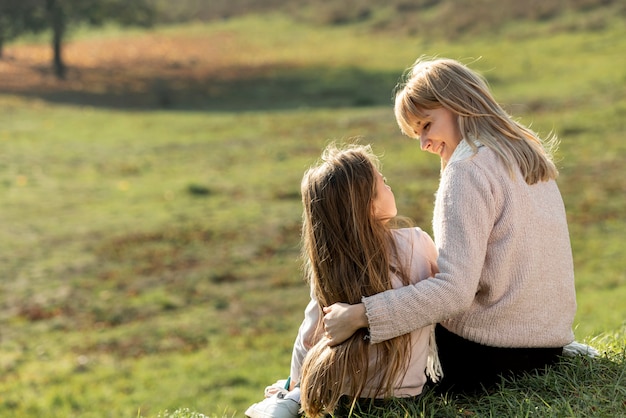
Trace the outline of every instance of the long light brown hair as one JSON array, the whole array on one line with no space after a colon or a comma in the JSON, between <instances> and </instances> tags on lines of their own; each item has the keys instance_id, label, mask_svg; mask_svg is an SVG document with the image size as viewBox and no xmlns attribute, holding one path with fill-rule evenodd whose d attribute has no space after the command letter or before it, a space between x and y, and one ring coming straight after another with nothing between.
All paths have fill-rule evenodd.
<instances>
[{"instance_id":1,"label":"long light brown hair","mask_svg":"<svg viewBox=\"0 0 626 418\"><path fill-rule=\"evenodd\" d=\"M301 186L303 207L302 252L305 274L321 307L338 302L360 303L363 298L392 288L390 268L400 277L404 284L408 284L408 277L395 260L396 249L388 225L375 217L372 204L376 194L376 171L379 167L379 161L369 146L354 144L340 148L332 144L323 151L321 162L305 172ZM370 346L367 329L361 329L345 342L335 347L329 347L324 337L308 353L302 366L301 398L304 411L310 418L333 412L343 394L358 398L366 385L375 387L375 397L391 396L394 385L404 376L410 356L410 335L404 335L376 345L375 349ZM372 355L377 359L370 364Z\"/></svg>"},{"instance_id":2,"label":"long light brown hair","mask_svg":"<svg viewBox=\"0 0 626 418\"><path fill-rule=\"evenodd\" d=\"M512 175L517 166L528 185L556 178L559 173L552 160L552 152L556 151L557 141L555 136L543 140L534 132L513 119L494 99L484 78L460 62L446 58L430 60L422 57L412 66L396 89L394 112L401 132L410 137L419 137L414 131L418 121L424 118L424 111L443 107L451 111L456 115L461 133L472 148L476 151L475 139L498 154Z\"/></svg>"}]
</instances>

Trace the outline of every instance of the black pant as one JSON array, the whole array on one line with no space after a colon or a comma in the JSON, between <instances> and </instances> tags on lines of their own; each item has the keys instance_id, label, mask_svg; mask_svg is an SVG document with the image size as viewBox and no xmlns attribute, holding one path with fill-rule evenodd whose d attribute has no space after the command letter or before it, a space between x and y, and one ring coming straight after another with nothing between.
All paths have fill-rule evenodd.
<instances>
[{"instance_id":1,"label":"black pant","mask_svg":"<svg viewBox=\"0 0 626 418\"><path fill-rule=\"evenodd\" d=\"M435 331L439 355L444 375L443 379L436 385L436 391L442 393L447 392L474 393L484 388L489 389L501 381L501 377L511 377L527 372L543 369L547 366L555 364L562 353L562 347L552 348L504 348L487 346L467 340L449 331L442 326L438 324Z\"/></svg>"}]
</instances>

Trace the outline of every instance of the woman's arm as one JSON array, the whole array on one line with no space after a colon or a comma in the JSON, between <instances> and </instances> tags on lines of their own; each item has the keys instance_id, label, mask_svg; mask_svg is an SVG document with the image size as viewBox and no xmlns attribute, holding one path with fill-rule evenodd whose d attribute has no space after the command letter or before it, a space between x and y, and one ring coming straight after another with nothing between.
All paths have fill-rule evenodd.
<instances>
[{"instance_id":1,"label":"woman's arm","mask_svg":"<svg viewBox=\"0 0 626 418\"><path fill-rule=\"evenodd\" d=\"M363 298L363 302L351 308L341 307L330 318L324 318L324 324L335 346L346 339L353 332L368 322L372 344L390 339L422 327L454 317L469 308L477 291L490 231L494 221L494 205L489 186L481 173L465 161L447 167L438 192L435 207L435 231L439 233L439 272L432 278L417 283ZM335 311L336 305L332 305L330 311Z\"/></svg>"},{"instance_id":2,"label":"woman's arm","mask_svg":"<svg viewBox=\"0 0 626 418\"><path fill-rule=\"evenodd\" d=\"M433 276L437 271L436 263L437 257L437 250L431 237L419 228L407 228L392 231L397 246L396 261L406 267L405 273L409 273L409 281L415 283ZM323 309L325 330L330 346L338 345L347 339L360 328L369 328L369 324L365 304L361 303L350 305L342 303L338 303ZM399 282L394 286L399 286Z\"/></svg>"}]
</instances>

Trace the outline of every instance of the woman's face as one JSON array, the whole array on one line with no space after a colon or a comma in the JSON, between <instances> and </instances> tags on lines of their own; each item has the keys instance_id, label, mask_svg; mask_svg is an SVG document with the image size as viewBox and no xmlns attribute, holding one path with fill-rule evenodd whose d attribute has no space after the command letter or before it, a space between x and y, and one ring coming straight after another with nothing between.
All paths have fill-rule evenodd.
<instances>
[{"instance_id":1,"label":"woman's face","mask_svg":"<svg viewBox=\"0 0 626 418\"><path fill-rule=\"evenodd\" d=\"M424 109L424 119L419 119L414 130L415 134L419 137L421 149L439 155L442 160L447 163L451 157L455 149L462 139L456 116L453 112L444 107L433 109Z\"/></svg>"},{"instance_id":2,"label":"woman's face","mask_svg":"<svg viewBox=\"0 0 626 418\"><path fill-rule=\"evenodd\" d=\"M386 222L397 215L397 209L394 195L389 185L387 185L385 179L380 172L376 171L376 195L373 201L374 216L378 219Z\"/></svg>"}]
</instances>

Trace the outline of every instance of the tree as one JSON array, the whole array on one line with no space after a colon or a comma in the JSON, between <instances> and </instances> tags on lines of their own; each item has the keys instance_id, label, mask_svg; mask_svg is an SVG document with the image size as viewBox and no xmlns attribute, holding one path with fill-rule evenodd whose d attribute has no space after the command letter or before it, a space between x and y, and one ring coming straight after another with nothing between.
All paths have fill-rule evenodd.
<instances>
[{"instance_id":1,"label":"tree","mask_svg":"<svg viewBox=\"0 0 626 418\"><path fill-rule=\"evenodd\" d=\"M62 53L64 40L68 30L73 25L83 23L94 26L98 26L108 21L113 21L125 26L138 25L147 27L152 24L155 16L155 10L149 0L3 0L0 4L0 54L3 41L10 40L26 32L40 32L46 29L52 32L53 66L54 74L59 78L65 78L66 68Z\"/></svg>"}]
</instances>

